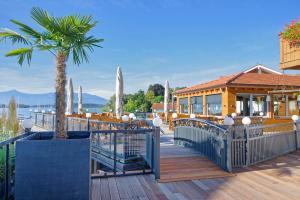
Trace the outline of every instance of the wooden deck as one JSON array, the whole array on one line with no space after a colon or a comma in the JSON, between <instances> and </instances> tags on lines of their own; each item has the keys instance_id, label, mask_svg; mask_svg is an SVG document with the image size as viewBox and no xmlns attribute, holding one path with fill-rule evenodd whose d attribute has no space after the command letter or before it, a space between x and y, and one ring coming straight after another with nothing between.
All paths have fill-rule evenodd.
<instances>
[{"instance_id":1,"label":"wooden deck","mask_svg":"<svg viewBox=\"0 0 300 200\"><path fill-rule=\"evenodd\" d=\"M122 177L118 177L98 179L93 179L92 184L92 200L100 199L104 200L133 199L157 199L161 200L168 199L193 199L197 200L202 199L231 199L250 200L254 199L265 200L284 199L300 200L300 149L299 151L286 155L240 171L236 172L237 176L202 180L182 181L167 183L159 183L153 179L153 175L145 175Z\"/></svg>"},{"instance_id":2,"label":"wooden deck","mask_svg":"<svg viewBox=\"0 0 300 200\"><path fill-rule=\"evenodd\" d=\"M205 179L221 177L226 177L234 175L225 171L208 159L200 154L200 153L190 148L186 148L172 144L172 140L165 139L166 143L161 143L161 147L160 172L161 174L159 182L170 182L188 180ZM165 137L171 137L169 136L162 136Z\"/></svg>"}]
</instances>

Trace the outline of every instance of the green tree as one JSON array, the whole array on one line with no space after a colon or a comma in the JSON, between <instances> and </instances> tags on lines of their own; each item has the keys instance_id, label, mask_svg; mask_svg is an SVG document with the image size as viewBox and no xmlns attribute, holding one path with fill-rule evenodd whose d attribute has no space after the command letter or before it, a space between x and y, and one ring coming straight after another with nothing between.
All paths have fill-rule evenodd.
<instances>
[{"instance_id":1,"label":"green tree","mask_svg":"<svg viewBox=\"0 0 300 200\"><path fill-rule=\"evenodd\" d=\"M154 84L149 86L148 91L153 91L155 96L162 96L164 95L164 91L165 89L163 85L159 84Z\"/></svg>"},{"instance_id":2,"label":"green tree","mask_svg":"<svg viewBox=\"0 0 300 200\"><path fill-rule=\"evenodd\" d=\"M3 107L2 110L2 112L0 120L0 132L3 131L5 131L6 128L7 116L5 107Z\"/></svg>"},{"instance_id":3,"label":"green tree","mask_svg":"<svg viewBox=\"0 0 300 200\"><path fill-rule=\"evenodd\" d=\"M17 107L16 102L14 97L11 97L10 102L9 100L8 111L6 126L6 130L11 131L14 133L18 133L19 129L19 123L17 117Z\"/></svg>"},{"instance_id":4,"label":"green tree","mask_svg":"<svg viewBox=\"0 0 300 200\"><path fill-rule=\"evenodd\" d=\"M130 112L135 112L138 107L138 106L135 100L131 98L130 98L126 104L125 103L124 109L125 111Z\"/></svg>"},{"instance_id":5,"label":"green tree","mask_svg":"<svg viewBox=\"0 0 300 200\"><path fill-rule=\"evenodd\" d=\"M111 112L115 110L115 103L116 97L114 93L113 97L112 95L109 100L106 104L103 109L104 112Z\"/></svg>"},{"instance_id":6,"label":"green tree","mask_svg":"<svg viewBox=\"0 0 300 200\"><path fill-rule=\"evenodd\" d=\"M162 95L158 96L155 96L152 101L152 105L154 103L160 103L164 101L164 96L160 96Z\"/></svg>"},{"instance_id":7,"label":"green tree","mask_svg":"<svg viewBox=\"0 0 300 200\"><path fill-rule=\"evenodd\" d=\"M150 102L152 103L154 102L152 102L155 97L154 92L152 90L148 90L145 96L145 99Z\"/></svg>"},{"instance_id":8,"label":"green tree","mask_svg":"<svg viewBox=\"0 0 300 200\"><path fill-rule=\"evenodd\" d=\"M31 18L43 29L40 31L36 30L27 25L15 20L11 20L11 22L17 25L22 34L16 32L12 30L5 28L0 31L0 37L1 41L10 40L13 44L18 43L22 45L22 47L13 50L7 53L6 56L18 56L18 64L22 65L25 59L29 65L32 57L33 50L48 51L56 58L56 80L55 89L56 93L55 100L56 109L55 134L55 138L65 138L66 134L64 130L65 116L65 96L66 74L66 63L68 59L71 59L77 66L83 62L88 62L88 49L91 53L94 47L100 47L99 44L104 39L99 39L92 36L87 36L90 30L95 27L97 22L93 20L91 16L85 16L73 15L62 17L57 17L51 16L48 12L38 8L33 8L31 11Z\"/></svg>"}]
</instances>

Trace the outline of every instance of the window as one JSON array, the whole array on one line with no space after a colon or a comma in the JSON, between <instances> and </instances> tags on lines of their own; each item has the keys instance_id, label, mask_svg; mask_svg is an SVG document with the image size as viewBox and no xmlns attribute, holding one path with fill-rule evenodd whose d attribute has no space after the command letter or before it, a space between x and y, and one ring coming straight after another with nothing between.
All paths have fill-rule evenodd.
<instances>
[{"instance_id":1,"label":"window","mask_svg":"<svg viewBox=\"0 0 300 200\"><path fill-rule=\"evenodd\" d=\"M196 96L191 98L191 102L192 108L191 106L192 112L192 113L199 114L203 114L203 97L201 96Z\"/></svg>"},{"instance_id":2,"label":"window","mask_svg":"<svg viewBox=\"0 0 300 200\"><path fill-rule=\"evenodd\" d=\"M252 108L253 109L252 114L254 116L260 116L261 111L262 112L264 117L265 116L267 115L267 108L266 95L255 95L254 97L253 95Z\"/></svg>"},{"instance_id":3,"label":"window","mask_svg":"<svg viewBox=\"0 0 300 200\"><path fill-rule=\"evenodd\" d=\"M221 94L218 94L214 95L210 95L206 96L207 113L209 115L214 115L221 116L222 114L222 98Z\"/></svg>"},{"instance_id":4,"label":"window","mask_svg":"<svg viewBox=\"0 0 300 200\"><path fill-rule=\"evenodd\" d=\"M180 113L188 113L188 98L180 98L179 101L180 109Z\"/></svg>"}]
</instances>

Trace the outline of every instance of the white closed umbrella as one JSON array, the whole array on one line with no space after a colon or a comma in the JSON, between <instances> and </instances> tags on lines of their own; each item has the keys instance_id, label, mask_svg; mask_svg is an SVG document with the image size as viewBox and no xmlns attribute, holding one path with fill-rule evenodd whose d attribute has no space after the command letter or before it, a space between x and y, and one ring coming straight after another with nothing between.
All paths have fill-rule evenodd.
<instances>
[{"instance_id":1,"label":"white closed umbrella","mask_svg":"<svg viewBox=\"0 0 300 200\"><path fill-rule=\"evenodd\" d=\"M165 85L164 100L164 108L165 118L167 121L168 110L169 94L169 84L168 80L165 81Z\"/></svg>"},{"instance_id":2,"label":"white closed umbrella","mask_svg":"<svg viewBox=\"0 0 300 200\"><path fill-rule=\"evenodd\" d=\"M72 114L73 112L73 93L74 95L73 88L72 80L71 77L68 81L67 88L67 101L66 114Z\"/></svg>"},{"instance_id":3,"label":"white closed umbrella","mask_svg":"<svg viewBox=\"0 0 300 200\"><path fill-rule=\"evenodd\" d=\"M120 67L118 66L117 70L116 81L116 94L115 111L117 119L120 119L123 113L123 89L124 89L122 72Z\"/></svg>"},{"instance_id":4,"label":"white closed umbrella","mask_svg":"<svg viewBox=\"0 0 300 200\"><path fill-rule=\"evenodd\" d=\"M83 87L79 86L78 91L78 114L82 114L82 88Z\"/></svg>"}]
</instances>

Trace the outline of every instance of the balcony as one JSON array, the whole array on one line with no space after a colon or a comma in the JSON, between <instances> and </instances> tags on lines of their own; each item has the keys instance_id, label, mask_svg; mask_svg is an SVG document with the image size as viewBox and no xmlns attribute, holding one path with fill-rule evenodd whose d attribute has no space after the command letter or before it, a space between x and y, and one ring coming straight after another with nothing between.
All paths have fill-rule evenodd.
<instances>
[{"instance_id":1,"label":"balcony","mask_svg":"<svg viewBox=\"0 0 300 200\"><path fill-rule=\"evenodd\" d=\"M300 68L300 47L290 47L289 42L285 40L281 39L280 40L280 68L283 70L299 70Z\"/></svg>"}]
</instances>

